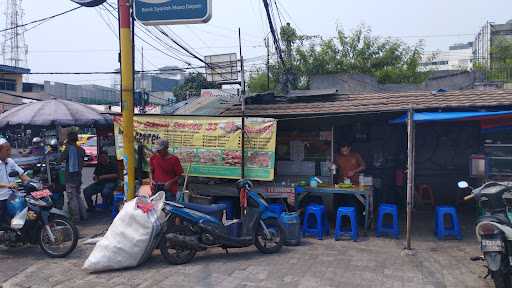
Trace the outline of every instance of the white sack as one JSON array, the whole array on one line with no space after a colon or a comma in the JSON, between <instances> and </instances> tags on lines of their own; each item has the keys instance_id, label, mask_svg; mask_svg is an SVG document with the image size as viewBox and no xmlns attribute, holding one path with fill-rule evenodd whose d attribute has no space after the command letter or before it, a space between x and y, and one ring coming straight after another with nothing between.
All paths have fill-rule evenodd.
<instances>
[{"instance_id":1,"label":"white sack","mask_svg":"<svg viewBox=\"0 0 512 288\"><path fill-rule=\"evenodd\" d=\"M84 264L83 269L92 272L96 272L134 267L148 259L155 247L156 237L160 231L160 220L158 219L161 215L165 194L161 191L150 199L143 197L138 197L126 203L112 223L104 237L98 242L90 255ZM140 208L144 206L148 207L147 204L152 204L153 208L144 210Z\"/></svg>"}]
</instances>

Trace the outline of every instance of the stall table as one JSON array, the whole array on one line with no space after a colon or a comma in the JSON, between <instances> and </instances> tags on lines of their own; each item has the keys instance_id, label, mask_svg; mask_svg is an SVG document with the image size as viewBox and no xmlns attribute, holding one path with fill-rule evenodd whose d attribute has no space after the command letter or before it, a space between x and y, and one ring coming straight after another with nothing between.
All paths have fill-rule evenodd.
<instances>
[{"instance_id":1,"label":"stall table","mask_svg":"<svg viewBox=\"0 0 512 288\"><path fill-rule=\"evenodd\" d=\"M297 197L296 204L297 202L297 207L300 205L300 201L308 194L320 195L325 194L342 194L353 195L363 204L364 208L364 212L365 220L364 227L367 232L369 230L373 219L373 186L364 186L366 187L342 188L320 188L304 187Z\"/></svg>"}]
</instances>

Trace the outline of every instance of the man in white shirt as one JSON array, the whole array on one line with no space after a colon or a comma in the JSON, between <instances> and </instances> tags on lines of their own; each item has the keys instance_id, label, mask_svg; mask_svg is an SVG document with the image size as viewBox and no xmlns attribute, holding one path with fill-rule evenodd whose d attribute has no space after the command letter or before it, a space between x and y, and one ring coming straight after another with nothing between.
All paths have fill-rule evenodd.
<instances>
[{"instance_id":1,"label":"man in white shirt","mask_svg":"<svg viewBox=\"0 0 512 288\"><path fill-rule=\"evenodd\" d=\"M23 173L25 172L10 158L11 154L11 147L9 143L4 139L0 139L0 223L7 221L6 208L7 202L12 190L17 188L15 182L17 177L9 177L9 173L16 171L24 183L31 179Z\"/></svg>"}]
</instances>

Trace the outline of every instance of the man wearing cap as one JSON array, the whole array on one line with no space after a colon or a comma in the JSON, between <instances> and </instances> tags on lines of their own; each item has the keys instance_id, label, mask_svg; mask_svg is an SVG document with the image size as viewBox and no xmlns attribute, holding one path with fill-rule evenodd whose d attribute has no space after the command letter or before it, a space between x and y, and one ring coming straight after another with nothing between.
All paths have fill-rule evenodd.
<instances>
[{"instance_id":1,"label":"man wearing cap","mask_svg":"<svg viewBox=\"0 0 512 288\"><path fill-rule=\"evenodd\" d=\"M12 192L12 189L16 189L15 177L9 177L10 172L17 172L22 181L25 183L31 179L23 173L25 172L10 158L11 154L11 147L9 143L4 139L0 137L0 222L6 222L7 218L6 211L7 202L9 197Z\"/></svg>"},{"instance_id":2,"label":"man wearing cap","mask_svg":"<svg viewBox=\"0 0 512 288\"><path fill-rule=\"evenodd\" d=\"M178 182L183 172L183 170L179 159L168 152L169 146L168 140L159 140L154 150L155 154L149 159L150 169L150 174L153 192L165 191L166 201L175 201L178 190Z\"/></svg>"}]
</instances>

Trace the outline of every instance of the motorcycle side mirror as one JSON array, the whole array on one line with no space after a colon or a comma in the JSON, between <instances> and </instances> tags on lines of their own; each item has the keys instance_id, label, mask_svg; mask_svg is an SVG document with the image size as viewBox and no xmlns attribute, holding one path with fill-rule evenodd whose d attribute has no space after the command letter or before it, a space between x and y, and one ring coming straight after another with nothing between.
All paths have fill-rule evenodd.
<instances>
[{"instance_id":1,"label":"motorcycle side mirror","mask_svg":"<svg viewBox=\"0 0 512 288\"><path fill-rule=\"evenodd\" d=\"M20 176L18 175L20 174L16 171L12 171L8 173L8 177L13 178Z\"/></svg>"},{"instance_id":2,"label":"motorcycle side mirror","mask_svg":"<svg viewBox=\"0 0 512 288\"><path fill-rule=\"evenodd\" d=\"M465 181L461 181L457 183L457 184L460 189L464 189L469 187L469 184Z\"/></svg>"}]
</instances>

